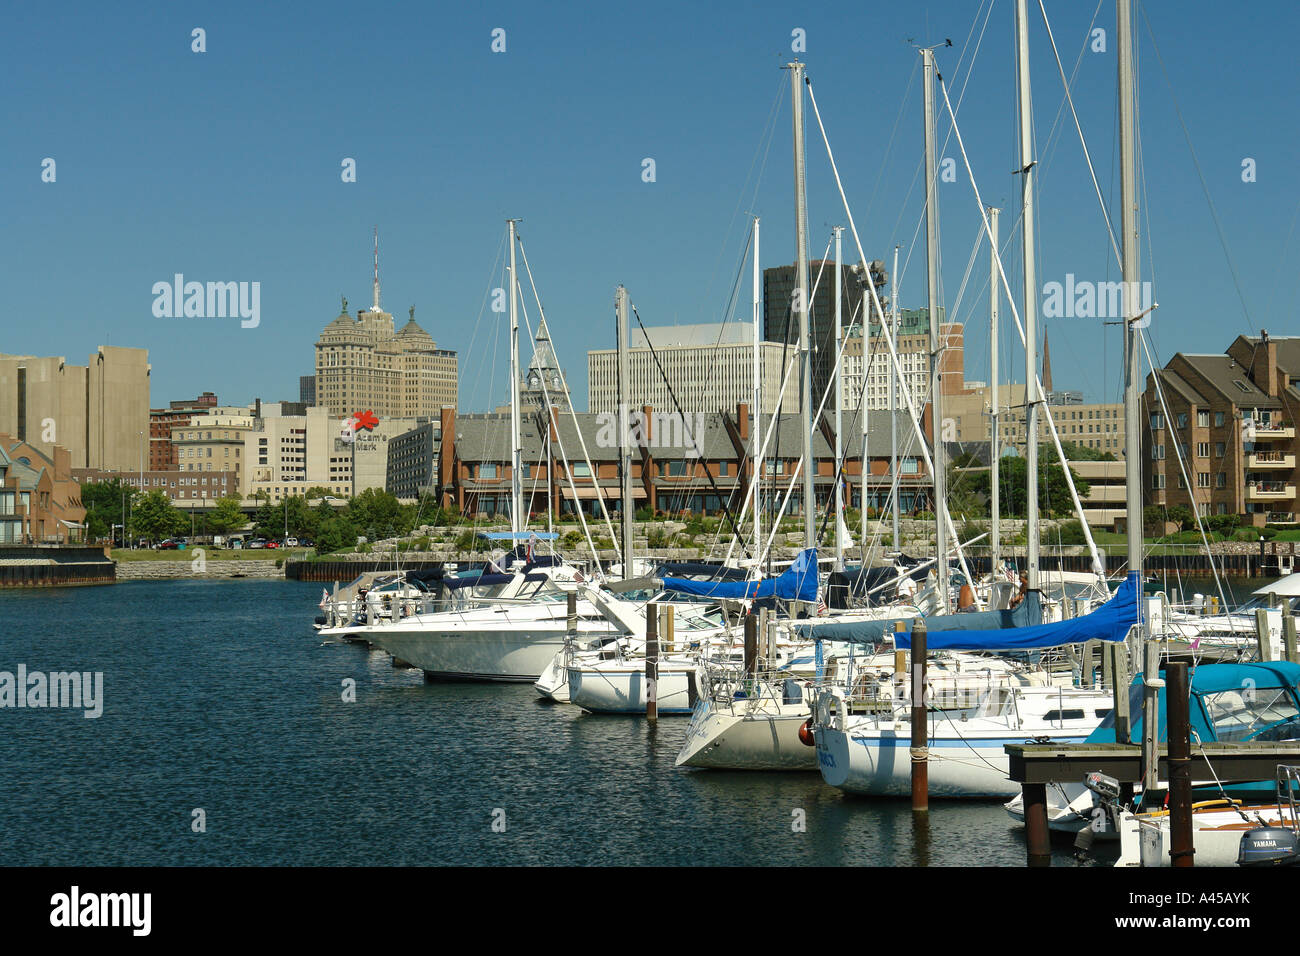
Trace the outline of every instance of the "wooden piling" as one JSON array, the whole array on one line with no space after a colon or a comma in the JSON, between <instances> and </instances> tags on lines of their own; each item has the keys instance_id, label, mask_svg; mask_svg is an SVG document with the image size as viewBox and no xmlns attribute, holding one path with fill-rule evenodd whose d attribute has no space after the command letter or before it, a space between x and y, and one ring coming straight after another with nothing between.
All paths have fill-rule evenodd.
<instances>
[{"instance_id":1,"label":"wooden piling","mask_svg":"<svg viewBox=\"0 0 1300 956\"><path fill-rule=\"evenodd\" d=\"M1297 647L1297 628L1295 616L1288 614L1283 617L1282 622L1284 653L1286 660L1293 663L1300 663Z\"/></svg>"},{"instance_id":2,"label":"wooden piling","mask_svg":"<svg viewBox=\"0 0 1300 956\"><path fill-rule=\"evenodd\" d=\"M1172 867L1192 867L1194 863L1191 751L1190 740L1188 665L1184 662L1170 662L1166 669L1167 691L1170 812L1170 858Z\"/></svg>"},{"instance_id":3,"label":"wooden piling","mask_svg":"<svg viewBox=\"0 0 1300 956\"><path fill-rule=\"evenodd\" d=\"M757 626L757 616L751 613L745 616L743 622L744 644L744 658L743 665L747 680L752 679L756 670L758 653Z\"/></svg>"},{"instance_id":4,"label":"wooden piling","mask_svg":"<svg viewBox=\"0 0 1300 956\"><path fill-rule=\"evenodd\" d=\"M1271 643L1269 637L1269 631L1267 610L1263 608L1256 608L1255 613L1255 625L1257 638L1258 660L1262 662L1271 660Z\"/></svg>"},{"instance_id":5,"label":"wooden piling","mask_svg":"<svg viewBox=\"0 0 1300 956\"><path fill-rule=\"evenodd\" d=\"M646 691L646 717L652 723L657 722L658 713L657 706L657 689L659 648L658 633L658 604L648 603L646 611L646 660L645 669Z\"/></svg>"},{"instance_id":6,"label":"wooden piling","mask_svg":"<svg viewBox=\"0 0 1300 956\"><path fill-rule=\"evenodd\" d=\"M1042 783L1023 783L1022 788L1022 800L1026 831L1027 863L1028 867L1051 867L1050 834L1047 811L1046 785Z\"/></svg>"},{"instance_id":7,"label":"wooden piling","mask_svg":"<svg viewBox=\"0 0 1300 956\"><path fill-rule=\"evenodd\" d=\"M566 636L568 641L572 643L576 642L577 634L577 592L571 591L566 594Z\"/></svg>"},{"instance_id":8,"label":"wooden piling","mask_svg":"<svg viewBox=\"0 0 1300 956\"><path fill-rule=\"evenodd\" d=\"M912 810L918 812L928 812L928 718L926 692L927 627L924 618L917 617L913 620L911 636L912 705L911 710L911 780Z\"/></svg>"}]
</instances>

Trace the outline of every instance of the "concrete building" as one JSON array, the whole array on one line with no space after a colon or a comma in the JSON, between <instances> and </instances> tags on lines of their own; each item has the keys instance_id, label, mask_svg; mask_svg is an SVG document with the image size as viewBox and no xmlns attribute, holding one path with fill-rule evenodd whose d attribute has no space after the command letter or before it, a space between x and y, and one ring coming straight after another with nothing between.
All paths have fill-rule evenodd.
<instances>
[{"instance_id":1,"label":"concrete building","mask_svg":"<svg viewBox=\"0 0 1300 956\"><path fill-rule=\"evenodd\" d=\"M150 433L149 408L150 366L146 349L100 346L84 366L69 365L63 357L0 355L0 430L39 449L48 458L56 445L68 450L72 467L93 467L125 470L144 466L146 441Z\"/></svg>"},{"instance_id":2,"label":"concrete building","mask_svg":"<svg viewBox=\"0 0 1300 956\"><path fill-rule=\"evenodd\" d=\"M0 544L63 544L84 541L85 509L82 504L80 486L73 476L70 451L56 444L49 456L36 444L0 432Z\"/></svg>"},{"instance_id":3,"label":"concrete building","mask_svg":"<svg viewBox=\"0 0 1300 956\"><path fill-rule=\"evenodd\" d=\"M684 414L711 413L743 403L752 406L754 352L752 323L732 322L721 324L700 324L649 328L649 340L639 327L632 330L629 353L629 393L634 404L647 404L660 409L675 409L671 395L675 395ZM791 414L799 408L797 349L766 341L760 343L762 414L766 418L779 408ZM589 412L594 413L617 412L618 386L617 348L588 351ZM786 364L795 365L782 394L781 385Z\"/></svg>"},{"instance_id":4,"label":"concrete building","mask_svg":"<svg viewBox=\"0 0 1300 956\"><path fill-rule=\"evenodd\" d=\"M430 421L393 438L388 442L386 490L400 499L414 501L424 494L435 494L437 490L438 472L438 457L441 441L441 421Z\"/></svg>"},{"instance_id":5,"label":"concrete building","mask_svg":"<svg viewBox=\"0 0 1300 956\"><path fill-rule=\"evenodd\" d=\"M358 311L355 320L348 314L346 298L340 314L323 330L315 346L315 403L326 407L333 416L340 417L367 410L381 417L408 418L438 415L442 406L458 404L458 373L456 352L438 349L432 337L414 321L414 306L410 310L410 320L399 330L395 330L393 316L381 309L377 249L371 308Z\"/></svg>"},{"instance_id":6,"label":"concrete building","mask_svg":"<svg viewBox=\"0 0 1300 956\"><path fill-rule=\"evenodd\" d=\"M1223 355L1176 354L1157 375L1165 402L1161 402L1155 374L1148 375L1144 397L1143 482L1148 504L1191 507L1194 500L1204 514L1238 514L1254 526L1296 522L1299 445L1296 436L1296 415L1300 400L1295 381L1300 372L1300 337L1272 337L1264 330L1259 337L1238 336Z\"/></svg>"}]
</instances>

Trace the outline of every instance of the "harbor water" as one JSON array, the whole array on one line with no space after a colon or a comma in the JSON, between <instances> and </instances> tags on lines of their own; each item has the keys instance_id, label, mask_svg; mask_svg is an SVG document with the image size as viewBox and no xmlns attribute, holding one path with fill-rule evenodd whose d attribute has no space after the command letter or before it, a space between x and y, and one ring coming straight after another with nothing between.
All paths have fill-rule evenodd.
<instances>
[{"instance_id":1,"label":"harbor water","mask_svg":"<svg viewBox=\"0 0 1300 956\"><path fill-rule=\"evenodd\" d=\"M811 774L701 772L673 767L688 720L665 716L655 728L643 719L585 715L571 706L542 703L531 686L425 682L420 671L394 669L387 654L352 644L323 644L310 627L321 586L302 582L189 580L121 583L110 587L0 591L0 672L102 672L102 716L88 718L78 709L0 707L0 862L9 865L714 865L1023 866L1024 834L997 802L933 802L927 826L916 823L907 801L849 799ZM1078 866L1068 838L1055 845L1054 865ZM1113 863L1103 844L1085 865Z\"/></svg>"}]
</instances>

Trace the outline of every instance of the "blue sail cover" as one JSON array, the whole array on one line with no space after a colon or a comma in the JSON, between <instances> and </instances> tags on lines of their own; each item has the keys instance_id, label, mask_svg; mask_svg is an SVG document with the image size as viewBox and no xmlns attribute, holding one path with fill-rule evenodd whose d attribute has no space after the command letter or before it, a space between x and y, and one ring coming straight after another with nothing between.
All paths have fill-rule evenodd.
<instances>
[{"instance_id":1,"label":"blue sail cover","mask_svg":"<svg viewBox=\"0 0 1300 956\"><path fill-rule=\"evenodd\" d=\"M941 622L977 615L956 615L928 618L927 649L932 650L944 649L977 650L1032 650L1086 642L1092 640L1119 642L1125 639L1131 627L1139 622L1139 585L1137 573L1130 573L1107 602L1088 614L1077 618L1025 627L1018 626L997 630L954 630L951 625L937 626ZM910 635L904 633L895 639L898 648L910 648Z\"/></svg>"},{"instance_id":2,"label":"blue sail cover","mask_svg":"<svg viewBox=\"0 0 1300 956\"><path fill-rule=\"evenodd\" d=\"M750 600L776 597L781 599L816 602L818 594L818 578L816 558L816 549L805 549L799 553L793 563L779 576L759 581L699 581L685 578L663 577L663 586L665 590L717 599L731 599Z\"/></svg>"}]
</instances>

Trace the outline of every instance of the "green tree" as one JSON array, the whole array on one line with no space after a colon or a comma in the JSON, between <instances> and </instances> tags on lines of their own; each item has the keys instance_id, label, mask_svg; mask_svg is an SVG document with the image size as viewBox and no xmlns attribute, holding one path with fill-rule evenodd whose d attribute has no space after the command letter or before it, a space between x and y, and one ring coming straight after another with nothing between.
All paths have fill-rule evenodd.
<instances>
[{"instance_id":1,"label":"green tree","mask_svg":"<svg viewBox=\"0 0 1300 956\"><path fill-rule=\"evenodd\" d=\"M413 524L414 508L402 505L394 495L380 488L369 488L351 500L346 509L347 517L355 528L372 540L408 533Z\"/></svg>"},{"instance_id":2,"label":"green tree","mask_svg":"<svg viewBox=\"0 0 1300 956\"><path fill-rule=\"evenodd\" d=\"M220 499L215 507L207 517L207 524L213 534L225 536L243 528L248 521L240 508L240 499L238 495L229 495Z\"/></svg>"},{"instance_id":3,"label":"green tree","mask_svg":"<svg viewBox=\"0 0 1300 956\"><path fill-rule=\"evenodd\" d=\"M176 509L164 493L158 488L146 494L136 502L129 518L132 536L146 538L155 541L179 533L177 529L182 526L188 530L189 524L188 517Z\"/></svg>"},{"instance_id":4,"label":"green tree","mask_svg":"<svg viewBox=\"0 0 1300 956\"><path fill-rule=\"evenodd\" d=\"M113 537L113 524L121 524L125 513L136 497L136 492L124 485L119 477L104 481L83 483L81 487L81 501L86 510L87 537L91 540Z\"/></svg>"},{"instance_id":5,"label":"green tree","mask_svg":"<svg viewBox=\"0 0 1300 956\"><path fill-rule=\"evenodd\" d=\"M1025 458L1008 456L1000 459L999 470L1000 508L1004 516L1025 516L1027 509L1027 469ZM1041 517L1069 514L1074 510L1064 472L1060 465L1043 457L1039 458L1039 508ZM979 472L971 475L972 490L986 498L991 498L991 472ZM1087 496L1091 485L1071 470L1070 475L1081 499Z\"/></svg>"},{"instance_id":6,"label":"green tree","mask_svg":"<svg viewBox=\"0 0 1300 956\"><path fill-rule=\"evenodd\" d=\"M347 548L356 546L357 534L356 529L346 517L341 515L329 514L320 523L316 538L316 551L321 554L332 553Z\"/></svg>"}]
</instances>

